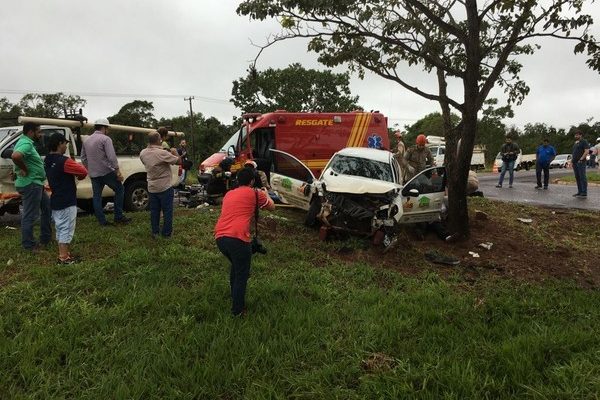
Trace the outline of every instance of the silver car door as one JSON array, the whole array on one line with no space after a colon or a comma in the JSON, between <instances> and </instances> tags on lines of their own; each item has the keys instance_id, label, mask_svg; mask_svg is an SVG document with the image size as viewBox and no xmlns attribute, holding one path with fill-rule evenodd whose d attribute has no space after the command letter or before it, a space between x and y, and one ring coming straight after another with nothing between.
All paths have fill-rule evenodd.
<instances>
[{"instance_id":1,"label":"silver car door","mask_svg":"<svg viewBox=\"0 0 600 400\"><path fill-rule=\"evenodd\" d=\"M271 186L277 193L284 204L289 204L304 210L308 210L312 192L312 183L316 180L309 168L298 159L292 155L279 150L271 149L273 160L270 181Z\"/></svg>"},{"instance_id":2,"label":"silver car door","mask_svg":"<svg viewBox=\"0 0 600 400\"><path fill-rule=\"evenodd\" d=\"M426 169L418 174L405 184L401 192L403 213L399 220L400 223L432 222L439 221L442 209L447 179L445 167L435 167Z\"/></svg>"}]
</instances>

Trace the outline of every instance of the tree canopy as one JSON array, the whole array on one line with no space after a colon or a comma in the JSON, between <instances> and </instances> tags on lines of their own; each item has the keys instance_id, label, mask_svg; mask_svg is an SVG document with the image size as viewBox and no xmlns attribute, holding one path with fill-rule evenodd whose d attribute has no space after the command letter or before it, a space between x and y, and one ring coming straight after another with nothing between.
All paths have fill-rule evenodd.
<instances>
[{"instance_id":1,"label":"tree canopy","mask_svg":"<svg viewBox=\"0 0 600 400\"><path fill-rule=\"evenodd\" d=\"M35 117L56 118L64 117L66 113L76 112L79 108L84 107L87 102L86 100L77 95L66 95L61 92L56 93L46 93L42 94L32 93L24 95L19 103L19 107L24 115Z\"/></svg>"},{"instance_id":2,"label":"tree canopy","mask_svg":"<svg viewBox=\"0 0 600 400\"><path fill-rule=\"evenodd\" d=\"M297 62L284 69L274 69L270 68L263 71L258 71L251 67L247 75L233 82L232 97L230 101L244 112L257 112L264 113L273 111L277 109L284 109L291 112L312 111L350 111L357 108L358 96L352 96L349 86L349 73L334 73L330 70L321 71L313 69L305 69Z\"/></svg>"},{"instance_id":3,"label":"tree canopy","mask_svg":"<svg viewBox=\"0 0 600 400\"><path fill-rule=\"evenodd\" d=\"M9 126L16 125L18 116L21 115L21 110L18 104L13 104L5 97L2 98L0 98L0 127L5 126Z\"/></svg>"},{"instance_id":4,"label":"tree canopy","mask_svg":"<svg viewBox=\"0 0 600 400\"><path fill-rule=\"evenodd\" d=\"M158 121L159 125L166 126L176 131L182 131L186 133L185 138L188 144L188 154L194 163L199 163L215 152L219 151L221 147L229 138L233 132L233 127L223 124L214 117L205 117L200 113L194 113L194 124L193 137L190 133L190 119L189 115L183 115L170 118L162 118ZM194 150L192 153L192 143Z\"/></svg>"},{"instance_id":5,"label":"tree canopy","mask_svg":"<svg viewBox=\"0 0 600 400\"><path fill-rule=\"evenodd\" d=\"M541 37L569 40L573 42L575 53L586 53L588 67L600 71L600 47L589 31L593 21L591 16L581 12L586 2L579 0L556 0L539 2L535 0L506 1L502 0L439 0L435 1L405 0L401 1L353 0L326 1L322 0L247 0L240 3L237 10L239 14L258 20L278 18L284 30L271 38L265 47L283 40L300 37L309 39L308 48L317 53L319 61L329 67L344 64L364 77L364 71L370 71L420 96L439 103L442 112L447 149L445 160L448 171L449 215L450 229L462 236L468 236L469 230L466 196L466 183L469 165L477 133L478 115L493 88L498 85L506 91L509 102L519 104L529 91L527 84L520 77L522 56L531 54L540 47L534 42ZM430 75L437 84L432 87L421 87L410 81L406 71L406 67L414 67ZM454 126L451 120L451 108L460 114L460 123ZM449 82L460 88L456 93L448 93Z\"/></svg>"},{"instance_id":6,"label":"tree canopy","mask_svg":"<svg viewBox=\"0 0 600 400\"><path fill-rule=\"evenodd\" d=\"M150 128L156 127L157 121L154 115L154 107L152 102L141 100L134 100L134 101L124 104L116 114L108 117L110 123L113 124L125 125Z\"/></svg>"}]
</instances>

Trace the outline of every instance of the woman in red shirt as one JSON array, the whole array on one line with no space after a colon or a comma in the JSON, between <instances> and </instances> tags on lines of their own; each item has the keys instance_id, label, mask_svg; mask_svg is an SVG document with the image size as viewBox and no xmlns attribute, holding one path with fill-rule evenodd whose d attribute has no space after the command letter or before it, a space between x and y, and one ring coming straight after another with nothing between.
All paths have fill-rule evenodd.
<instances>
[{"instance_id":1,"label":"woman in red shirt","mask_svg":"<svg viewBox=\"0 0 600 400\"><path fill-rule=\"evenodd\" d=\"M254 173L251 169L245 168L237 173L238 188L230 191L224 197L220 216L215 226L215 237L218 248L227 258L231 262L230 277L230 282L232 301L232 314L238 316L245 314L245 292L250 270L252 252L251 245L250 224L255 212L257 198L259 208L271 211L275 209L275 205L266 192L262 190L256 191L252 188L254 184Z\"/></svg>"}]
</instances>

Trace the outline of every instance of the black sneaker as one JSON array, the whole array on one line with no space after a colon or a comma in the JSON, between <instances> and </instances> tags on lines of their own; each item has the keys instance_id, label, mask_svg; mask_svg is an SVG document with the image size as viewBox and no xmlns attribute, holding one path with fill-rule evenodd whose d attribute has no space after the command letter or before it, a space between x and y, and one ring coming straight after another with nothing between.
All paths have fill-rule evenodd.
<instances>
[{"instance_id":1,"label":"black sneaker","mask_svg":"<svg viewBox=\"0 0 600 400\"><path fill-rule=\"evenodd\" d=\"M494 187L498 188L502 188L502 185L499 184Z\"/></svg>"},{"instance_id":2,"label":"black sneaker","mask_svg":"<svg viewBox=\"0 0 600 400\"><path fill-rule=\"evenodd\" d=\"M542 189L542 186L538 185L534 188L538 190Z\"/></svg>"},{"instance_id":3,"label":"black sneaker","mask_svg":"<svg viewBox=\"0 0 600 400\"><path fill-rule=\"evenodd\" d=\"M544 190L548 190L548 186L544 186L543 189Z\"/></svg>"},{"instance_id":4,"label":"black sneaker","mask_svg":"<svg viewBox=\"0 0 600 400\"><path fill-rule=\"evenodd\" d=\"M124 215L121 219L117 220L115 220L115 224L127 224L131 222L132 220L132 219L125 216Z\"/></svg>"},{"instance_id":5,"label":"black sneaker","mask_svg":"<svg viewBox=\"0 0 600 400\"><path fill-rule=\"evenodd\" d=\"M587 194L580 194L576 197L581 198L587 198Z\"/></svg>"},{"instance_id":6,"label":"black sneaker","mask_svg":"<svg viewBox=\"0 0 600 400\"><path fill-rule=\"evenodd\" d=\"M579 197L580 195L580 193L575 193L577 194L572 195L572 197Z\"/></svg>"},{"instance_id":7,"label":"black sneaker","mask_svg":"<svg viewBox=\"0 0 600 400\"><path fill-rule=\"evenodd\" d=\"M114 225L112 222L107 221L103 223L100 223L100 226L105 227L115 226Z\"/></svg>"}]
</instances>

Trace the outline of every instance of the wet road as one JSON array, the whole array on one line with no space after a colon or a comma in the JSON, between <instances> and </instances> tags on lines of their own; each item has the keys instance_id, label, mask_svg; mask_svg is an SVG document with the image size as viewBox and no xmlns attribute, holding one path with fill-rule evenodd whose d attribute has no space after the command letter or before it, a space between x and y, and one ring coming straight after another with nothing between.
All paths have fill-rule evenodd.
<instances>
[{"instance_id":1,"label":"wet road","mask_svg":"<svg viewBox=\"0 0 600 400\"><path fill-rule=\"evenodd\" d=\"M548 190L539 190L535 189L536 184L535 171L515 171L513 186L512 190L508 188L508 173L506 174L502 188L495 188L499 178L499 173L484 173L478 174L480 186L480 189L486 198L535 205L552 206L550 207L596 210L600 211L600 186L588 186L588 195L587 199L575 198L571 196L577 192L575 183L567 185L553 184L552 181L563 176L573 176L573 170L558 169L554 169L550 171L550 184Z\"/></svg>"}]
</instances>

